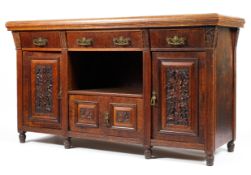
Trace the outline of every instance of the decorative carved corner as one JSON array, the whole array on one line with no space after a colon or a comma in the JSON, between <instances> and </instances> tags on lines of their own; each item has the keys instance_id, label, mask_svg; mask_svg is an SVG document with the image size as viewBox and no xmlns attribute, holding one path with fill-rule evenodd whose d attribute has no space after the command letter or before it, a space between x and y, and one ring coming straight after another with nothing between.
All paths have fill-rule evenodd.
<instances>
[{"instance_id":1,"label":"decorative carved corner","mask_svg":"<svg viewBox=\"0 0 251 175\"><path fill-rule=\"evenodd\" d=\"M205 32L205 41L206 47L215 48L217 44L218 30L218 28L216 27L206 27Z\"/></svg>"}]
</instances>

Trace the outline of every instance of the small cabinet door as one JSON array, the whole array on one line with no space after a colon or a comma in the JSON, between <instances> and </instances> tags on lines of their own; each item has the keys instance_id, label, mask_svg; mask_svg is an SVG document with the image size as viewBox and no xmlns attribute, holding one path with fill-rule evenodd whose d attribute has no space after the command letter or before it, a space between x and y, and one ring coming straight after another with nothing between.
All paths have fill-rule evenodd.
<instances>
[{"instance_id":1,"label":"small cabinet door","mask_svg":"<svg viewBox=\"0 0 251 175\"><path fill-rule=\"evenodd\" d=\"M102 134L102 130L100 129L100 125L103 121L101 117L103 113L102 112L107 102L107 97L102 96L82 95L70 95L69 98L69 115L70 129L71 131L88 133L95 134Z\"/></svg>"},{"instance_id":2,"label":"small cabinet door","mask_svg":"<svg viewBox=\"0 0 251 175\"><path fill-rule=\"evenodd\" d=\"M153 137L154 139L201 143L203 142L203 129L205 114L205 105L203 98L205 93L205 89L204 85L206 80L206 67L205 60L206 56L204 52L163 52L161 53L157 52L153 54L153 95L156 95L156 103L153 107Z\"/></svg>"},{"instance_id":3,"label":"small cabinet door","mask_svg":"<svg viewBox=\"0 0 251 175\"><path fill-rule=\"evenodd\" d=\"M110 97L107 106L103 112L103 120L104 118L103 125L104 131L106 135L109 135L127 137L142 138L143 134L143 100L139 98L117 97Z\"/></svg>"},{"instance_id":4,"label":"small cabinet door","mask_svg":"<svg viewBox=\"0 0 251 175\"><path fill-rule=\"evenodd\" d=\"M61 128L60 107L60 97L59 99L60 91L60 73L59 75L60 67L60 53L52 53L30 52L24 52L23 55L23 89L23 119L25 125L31 127L50 128L57 129Z\"/></svg>"}]
</instances>

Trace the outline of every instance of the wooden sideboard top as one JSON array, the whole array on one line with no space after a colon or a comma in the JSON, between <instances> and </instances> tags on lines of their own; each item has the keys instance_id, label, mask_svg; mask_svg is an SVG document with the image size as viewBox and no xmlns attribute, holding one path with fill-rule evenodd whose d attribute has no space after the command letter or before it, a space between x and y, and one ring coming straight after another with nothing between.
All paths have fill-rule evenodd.
<instances>
[{"instance_id":1,"label":"wooden sideboard top","mask_svg":"<svg viewBox=\"0 0 251 175\"><path fill-rule=\"evenodd\" d=\"M6 23L7 29L11 31L39 30L66 30L89 29L108 29L131 28L148 28L175 27L198 26L213 26L236 27L244 27L245 20L241 18L225 16L214 13L211 14L182 15L164 16L125 17L119 18L103 18L81 19L77 19L55 20L47 20L25 21L11 21Z\"/></svg>"}]
</instances>

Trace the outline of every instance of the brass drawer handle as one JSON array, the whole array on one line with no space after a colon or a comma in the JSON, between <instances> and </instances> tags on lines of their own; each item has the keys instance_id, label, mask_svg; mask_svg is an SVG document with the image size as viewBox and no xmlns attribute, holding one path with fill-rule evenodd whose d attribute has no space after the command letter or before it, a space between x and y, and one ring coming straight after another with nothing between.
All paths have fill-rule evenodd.
<instances>
[{"instance_id":1,"label":"brass drawer handle","mask_svg":"<svg viewBox=\"0 0 251 175\"><path fill-rule=\"evenodd\" d=\"M104 115L104 120L106 127L110 127L110 117L108 112L105 112Z\"/></svg>"},{"instance_id":2,"label":"brass drawer handle","mask_svg":"<svg viewBox=\"0 0 251 175\"><path fill-rule=\"evenodd\" d=\"M88 38L82 37L84 38L77 39L77 44L80 46L91 46L93 42L94 41L90 38Z\"/></svg>"},{"instance_id":3,"label":"brass drawer handle","mask_svg":"<svg viewBox=\"0 0 251 175\"><path fill-rule=\"evenodd\" d=\"M113 38L113 44L116 46L129 46L131 43L131 39L129 38L125 38L127 37L119 36L121 37Z\"/></svg>"},{"instance_id":4,"label":"brass drawer handle","mask_svg":"<svg viewBox=\"0 0 251 175\"><path fill-rule=\"evenodd\" d=\"M168 37L167 36L166 41L168 44L169 45L177 46L181 46L185 45L186 39L187 38L176 36L176 35L172 37Z\"/></svg>"},{"instance_id":5,"label":"brass drawer handle","mask_svg":"<svg viewBox=\"0 0 251 175\"><path fill-rule=\"evenodd\" d=\"M151 101L150 99L150 104L151 106L155 106L156 105L157 95L156 97L156 92L154 90L152 93Z\"/></svg>"},{"instance_id":6,"label":"brass drawer handle","mask_svg":"<svg viewBox=\"0 0 251 175\"><path fill-rule=\"evenodd\" d=\"M40 37L33 39L33 45L40 47L43 47L47 45L48 41L48 39Z\"/></svg>"}]
</instances>

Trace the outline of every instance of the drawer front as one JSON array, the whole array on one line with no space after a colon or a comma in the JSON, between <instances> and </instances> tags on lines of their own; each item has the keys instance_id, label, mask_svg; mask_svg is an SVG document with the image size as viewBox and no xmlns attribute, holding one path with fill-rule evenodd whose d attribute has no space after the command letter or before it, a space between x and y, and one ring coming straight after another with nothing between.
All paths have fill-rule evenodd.
<instances>
[{"instance_id":1,"label":"drawer front","mask_svg":"<svg viewBox=\"0 0 251 175\"><path fill-rule=\"evenodd\" d=\"M143 46L143 38L142 31L69 31L67 33L68 47L71 48L142 48Z\"/></svg>"},{"instance_id":2,"label":"drawer front","mask_svg":"<svg viewBox=\"0 0 251 175\"><path fill-rule=\"evenodd\" d=\"M200 28L187 28L185 29L154 29L150 30L151 46L153 48L199 48L204 47L205 43L205 38L204 29Z\"/></svg>"},{"instance_id":3,"label":"drawer front","mask_svg":"<svg viewBox=\"0 0 251 175\"><path fill-rule=\"evenodd\" d=\"M38 31L40 32L20 32L21 44L22 48L59 48L61 47L60 40L60 33L58 32L42 32Z\"/></svg>"}]
</instances>

